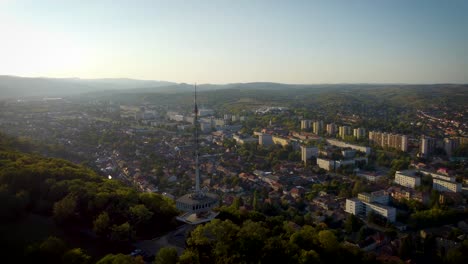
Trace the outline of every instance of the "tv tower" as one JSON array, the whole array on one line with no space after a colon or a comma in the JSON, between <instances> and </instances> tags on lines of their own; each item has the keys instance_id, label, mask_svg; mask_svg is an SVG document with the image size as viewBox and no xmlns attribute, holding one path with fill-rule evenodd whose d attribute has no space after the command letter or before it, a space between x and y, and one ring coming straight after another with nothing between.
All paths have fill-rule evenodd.
<instances>
[{"instance_id":1,"label":"tv tower","mask_svg":"<svg viewBox=\"0 0 468 264\"><path fill-rule=\"evenodd\" d=\"M198 117L197 94L197 88L195 84L194 89L194 137L195 149L194 153L195 167L195 191L179 197L176 201L176 207L184 213L177 217L178 220L189 224L197 224L210 221L216 217L219 214L211 210L218 205L220 200L216 194L201 192L200 185L200 175L199 152L199 128Z\"/></svg>"}]
</instances>

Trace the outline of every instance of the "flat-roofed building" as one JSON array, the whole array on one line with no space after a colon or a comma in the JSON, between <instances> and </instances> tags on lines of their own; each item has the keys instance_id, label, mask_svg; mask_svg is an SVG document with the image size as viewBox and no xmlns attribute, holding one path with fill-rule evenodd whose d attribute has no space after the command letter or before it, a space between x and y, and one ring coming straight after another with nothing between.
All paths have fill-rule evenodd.
<instances>
[{"instance_id":1,"label":"flat-roofed building","mask_svg":"<svg viewBox=\"0 0 468 264\"><path fill-rule=\"evenodd\" d=\"M392 134L388 133L384 133L376 131L369 131L369 142L378 145L382 147L388 147L397 149L405 152L408 151L408 139L406 135Z\"/></svg>"},{"instance_id":2,"label":"flat-roofed building","mask_svg":"<svg viewBox=\"0 0 468 264\"><path fill-rule=\"evenodd\" d=\"M415 171L413 170L406 170L402 171L396 171L395 176L395 183L402 186L414 189L415 187L420 186L421 182L421 178L420 177L415 175Z\"/></svg>"},{"instance_id":3,"label":"flat-roofed building","mask_svg":"<svg viewBox=\"0 0 468 264\"><path fill-rule=\"evenodd\" d=\"M374 195L366 193L362 193L358 194L358 199L354 198L350 199L346 199L345 211L351 214L359 216L366 216L372 212L385 218L390 222L395 222L396 218L396 209L390 206L384 205L386 204L376 202L372 202L374 196L378 198L374 198L378 200L385 196L385 191L380 191ZM382 202L388 201L388 194L386 194L387 198Z\"/></svg>"},{"instance_id":4,"label":"flat-roofed building","mask_svg":"<svg viewBox=\"0 0 468 264\"><path fill-rule=\"evenodd\" d=\"M318 148L316 147L311 147L301 146L301 159L306 165L307 163L307 161L312 157L317 157L318 155Z\"/></svg>"},{"instance_id":5,"label":"flat-roofed building","mask_svg":"<svg viewBox=\"0 0 468 264\"><path fill-rule=\"evenodd\" d=\"M457 181L456 180L454 176L444 175L439 173L433 172L426 170L420 170L421 173L425 175L430 176L434 179L440 179L446 181L453 182Z\"/></svg>"},{"instance_id":6,"label":"flat-roofed building","mask_svg":"<svg viewBox=\"0 0 468 264\"><path fill-rule=\"evenodd\" d=\"M358 215L362 213L364 204L357 198L352 198L350 199L346 199L345 211L349 213L354 215Z\"/></svg>"},{"instance_id":7,"label":"flat-roofed building","mask_svg":"<svg viewBox=\"0 0 468 264\"><path fill-rule=\"evenodd\" d=\"M442 192L451 192L458 193L462 191L462 187L461 183L453 182L451 182L435 178L433 178L433 189Z\"/></svg>"}]
</instances>

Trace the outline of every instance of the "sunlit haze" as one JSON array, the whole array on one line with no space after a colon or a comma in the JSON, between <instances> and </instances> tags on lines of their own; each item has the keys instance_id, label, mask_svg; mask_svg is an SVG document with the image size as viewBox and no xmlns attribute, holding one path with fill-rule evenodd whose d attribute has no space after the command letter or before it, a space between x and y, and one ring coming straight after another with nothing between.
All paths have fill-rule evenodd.
<instances>
[{"instance_id":1,"label":"sunlit haze","mask_svg":"<svg viewBox=\"0 0 468 264\"><path fill-rule=\"evenodd\" d=\"M96 78L122 77L180 82L221 83L262 81L294 83L468 83L468 1L458 0L446 1L198 1L29 1L0 1L0 75Z\"/></svg>"}]
</instances>

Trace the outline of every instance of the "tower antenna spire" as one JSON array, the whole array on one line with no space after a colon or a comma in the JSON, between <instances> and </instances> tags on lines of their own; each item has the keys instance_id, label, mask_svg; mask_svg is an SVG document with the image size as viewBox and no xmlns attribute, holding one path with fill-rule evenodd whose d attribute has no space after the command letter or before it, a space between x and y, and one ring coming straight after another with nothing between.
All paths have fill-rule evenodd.
<instances>
[{"instance_id":1,"label":"tower antenna spire","mask_svg":"<svg viewBox=\"0 0 468 264\"><path fill-rule=\"evenodd\" d=\"M195 82L194 89L194 125L195 129L194 130L195 150L195 174L196 180L195 178L196 183L195 184L195 195L197 196L201 196L202 194L200 190L200 180L199 159L199 141L198 120L198 116L197 95L197 85Z\"/></svg>"},{"instance_id":2,"label":"tower antenna spire","mask_svg":"<svg viewBox=\"0 0 468 264\"><path fill-rule=\"evenodd\" d=\"M176 200L176 207L184 213L177 217L178 220L189 224L194 225L210 221L216 217L220 213L212 211L213 208L219 205L219 199L218 195L200 190L200 175L199 152L200 154L199 145L199 128L197 98L197 86L195 82L194 87L194 141L195 149L194 153L195 163L195 191L184 195L180 197Z\"/></svg>"}]
</instances>

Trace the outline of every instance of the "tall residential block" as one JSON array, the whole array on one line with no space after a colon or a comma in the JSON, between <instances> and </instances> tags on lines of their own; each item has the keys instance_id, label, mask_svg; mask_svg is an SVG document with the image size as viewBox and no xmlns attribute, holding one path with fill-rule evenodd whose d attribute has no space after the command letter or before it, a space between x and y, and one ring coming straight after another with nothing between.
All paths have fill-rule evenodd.
<instances>
[{"instance_id":1,"label":"tall residential block","mask_svg":"<svg viewBox=\"0 0 468 264\"><path fill-rule=\"evenodd\" d=\"M427 158L428 157L434 153L436 146L436 140L435 138L427 137L423 136L421 139L420 146L420 155Z\"/></svg>"},{"instance_id":2,"label":"tall residential block","mask_svg":"<svg viewBox=\"0 0 468 264\"><path fill-rule=\"evenodd\" d=\"M351 127L347 126L340 126L339 129L339 135L343 140L345 137L346 136L351 135L352 131L351 133Z\"/></svg>"},{"instance_id":3,"label":"tall residential block","mask_svg":"<svg viewBox=\"0 0 468 264\"><path fill-rule=\"evenodd\" d=\"M388 147L397 149L405 152L408 151L408 139L406 135L394 134L382 132L373 131L369 131L369 142L382 147Z\"/></svg>"},{"instance_id":4,"label":"tall residential block","mask_svg":"<svg viewBox=\"0 0 468 264\"><path fill-rule=\"evenodd\" d=\"M337 125L333 123L329 123L331 124L327 124L326 127L326 133L329 135L335 135L337 132Z\"/></svg>"},{"instance_id":5,"label":"tall residential block","mask_svg":"<svg viewBox=\"0 0 468 264\"><path fill-rule=\"evenodd\" d=\"M317 157L318 155L318 148L316 147L311 147L301 146L301 159L307 166L307 161L312 157Z\"/></svg>"},{"instance_id":6,"label":"tall residential block","mask_svg":"<svg viewBox=\"0 0 468 264\"><path fill-rule=\"evenodd\" d=\"M318 134L322 133L324 129L324 125L323 121L314 121L313 124L313 133Z\"/></svg>"},{"instance_id":7,"label":"tall residential block","mask_svg":"<svg viewBox=\"0 0 468 264\"><path fill-rule=\"evenodd\" d=\"M366 132L367 131L363 128L355 128L353 131L353 136L358 139L365 138Z\"/></svg>"},{"instance_id":8,"label":"tall residential block","mask_svg":"<svg viewBox=\"0 0 468 264\"><path fill-rule=\"evenodd\" d=\"M312 121L310 120L301 120L301 130L306 130L311 128L311 125Z\"/></svg>"}]
</instances>

